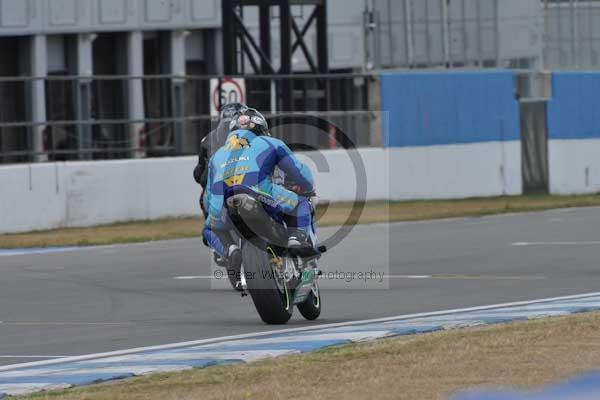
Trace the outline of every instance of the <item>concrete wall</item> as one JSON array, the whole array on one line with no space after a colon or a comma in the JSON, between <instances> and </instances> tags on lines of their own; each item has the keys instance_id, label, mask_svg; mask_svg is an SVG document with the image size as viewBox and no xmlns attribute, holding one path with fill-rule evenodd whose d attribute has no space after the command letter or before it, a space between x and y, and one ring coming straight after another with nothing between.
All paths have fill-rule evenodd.
<instances>
[{"instance_id":1,"label":"concrete wall","mask_svg":"<svg viewBox=\"0 0 600 400\"><path fill-rule=\"evenodd\" d=\"M600 193L600 139L583 139L579 140L549 140L548 149L550 192L553 194L579 194Z\"/></svg>"},{"instance_id":2,"label":"concrete wall","mask_svg":"<svg viewBox=\"0 0 600 400\"><path fill-rule=\"evenodd\" d=\"M154 219L167 217L197 215L199 188L192 179L192 170L196 161L195 157L120 161L58 163L0 167L0 233L33 231L61 227L86 226L124 221ZM482 143L451 146L436 146L406 149L363 149L350 152L339 150L302 154L298 156L313 169L321 199L335 202L342 201L387 199L456 198L520 193L520 150L515 143Z\"/></svg>"},{"instance_id":3,"label":"concrete wall","mask_svg":"<svg viewBox=\"0 0 600 400\"><path fill-rule=\"evenodd\" d=\"M390 178L390 199L395 200L422 199L451 199L522 194L521 159L521 147L519 141L508 141L438 146L434 146L391 149Z\"/></svg>"},{"instance_id":4,"label":"concrete wall","mask_svg":"<svg viewBox=\"0 0 600 400\"><path fill-rule=\"evenodd\" d=\"M384 144L390 148L390 172L390 199L449 198L511 194L522 194L520 126L520 115L519 106L514 94L514 79L511 71L491 71L487 72L460 72L384 73L381 78L381 103L383 115Z\"/></svg>"},{"instance_id":5,"label":"concrete wall","mask_svg":"<svg viewBox=\"0 0 600 400\"><path fill-rule=\"evenodd\" d=\"M373 149L363 149L352 152L341 150L326 151L321 153L307 153L300 155L301 160L310 165L315 175L318 191L323 200L348 202L356 199L377 200L452 199L483 196L517 195L522 193L520 143L515 141L452 145L448 146L429 146L405 148ZM321 168L321 173L313 160L324 154L327 161L327 168ZM357 170L351 158L355 153L360 157ZM366 180L361 177L360 167L364 167Z\"/></svg>"},{"instance_id":6,"label":"concrete wall","mask_svg":"<svg viewBox=\"0 0 600 400\"><path fill-rule=\"evenodd\" d=\"M194 158L153 159L134 161L83 162L23 165L0 167L0 232L16 232L65 227L104 224L120 221L153 219L170 216L191 215L196 212L199 191L191 178L191 171L194 166Z\"/></svg>"},{"instance_id":7,"label":"concrete wall","mask_svg":"<svg viewBox=\"0 0 600 400\"><path fill-rule=\"evenodd\" d=\"M557 72L552 75L552 98L548 103L548 151L550 192L556 194L591 193L600 192L600 112L600 72Z\"/></svg>"}]
</instances>

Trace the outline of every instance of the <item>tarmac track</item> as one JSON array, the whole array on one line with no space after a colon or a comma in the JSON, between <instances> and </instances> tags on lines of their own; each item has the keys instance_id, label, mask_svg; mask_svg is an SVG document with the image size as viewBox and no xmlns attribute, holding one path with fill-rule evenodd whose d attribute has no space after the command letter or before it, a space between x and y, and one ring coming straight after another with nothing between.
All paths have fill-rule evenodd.
<instances>
[{"instance_id":1,"label":"tarmac track","mask_svg":"<svg viewBox=\"0 0 600 400\"><path fill-rule=\"evenodd\" d=\"M587 208L490 217L355 227L345 240L327 253L321 264L326 274L322 282L324 312L317 323L331 323L593 292L600 289L600 208ZM243 298L229 289L224 279L209 279L218 270L211 265L209 253L197 239L35 254L0 253L0 365L154 345L275 329L261 323L249 297ZM310 325L297 312L287 327ZM334 229L322 229L321 237L331 236Z\"/></svg>"}]
</instances>

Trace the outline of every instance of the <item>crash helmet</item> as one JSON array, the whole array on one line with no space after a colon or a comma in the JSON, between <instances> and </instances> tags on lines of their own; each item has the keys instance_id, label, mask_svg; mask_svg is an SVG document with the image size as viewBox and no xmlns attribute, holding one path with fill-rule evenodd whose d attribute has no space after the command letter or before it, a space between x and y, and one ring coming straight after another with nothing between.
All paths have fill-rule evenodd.
<instances>
[{"instance_id":1,"label":"crash helmet","mask_svg":"<svg viewBox=\"0 0 600 400\"><path fill-rule=\"evenodd\" d=\"M269 127L266 119L258 110L251 108L247 108L246 110L231 121L230 127L230 131L239 130L239 129L248 130L254 133L258 136L270 136Z\"/></svg>"},{"instance_id":2,"label":"crash helmet","mask_svg":"<svg viewBox=\"0 0 600 400\"><path fill-rule=\"evenodd\" d=\"M220 116L221 120L233 120L238 116L244 113L248 108L247 106L241 103L229 103L222 106Z\"/></svg>"}]
</instances>

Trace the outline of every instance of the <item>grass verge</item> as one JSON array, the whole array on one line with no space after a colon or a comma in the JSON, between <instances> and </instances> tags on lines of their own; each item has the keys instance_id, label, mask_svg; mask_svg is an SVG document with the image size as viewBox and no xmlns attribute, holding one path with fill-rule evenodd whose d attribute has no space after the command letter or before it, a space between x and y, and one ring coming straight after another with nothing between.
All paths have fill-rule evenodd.
<instances>
[{"instance_id":1,"label":"grass verge","mask_svg":"<svg viewBox=\"0 0 600 400\"><path fill-rule=\"evenodd\" d=\"M484 198L476 198L461 200L415 201L391 202L366 202L357 223L366 223L410 221L467 216L481 216L514 212L539 211L557 208L600 206L600 195L580 196L556 196L540 195L531 196ZM0 248L25 248L58 246L103 245L119 243L130 243L196 237L200 235L202 220L198 218L185 218L123 223L87 228L69 228L18 234L0 235ZM318 213L319 226L333 226L346 224L352 209L352 204L341 203L319 208Z\"/></svg>"},{"instance_id":2,"label":"grass verge","mask_svg":"<svg viewBox=\"0 0 600 400\"><path fill-rule=\"evenodd\" d=\"M125 400L152 399L234 399L250 398L271 399L321 398L326 399L440 399L456 391L477 387L509 387L532 388L579 374L600 366L600 312L502 325L397 338L374 342L332 348L309 354L285 357L248 364L218 367L137 378L117 383L25 397L29 399L54 399L58 400L109 399Z\"/></svg>"}]
</instances>

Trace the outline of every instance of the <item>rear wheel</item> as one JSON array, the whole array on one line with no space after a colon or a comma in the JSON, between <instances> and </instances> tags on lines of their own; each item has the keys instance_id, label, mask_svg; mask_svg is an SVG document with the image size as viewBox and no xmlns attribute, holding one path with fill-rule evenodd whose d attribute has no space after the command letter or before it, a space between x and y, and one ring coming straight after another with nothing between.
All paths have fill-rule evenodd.
<instances>
[{"instance_id":1,"label":"rear wheel","mask_svg":"<svg viewBox=\"0 0 600 400\"><path fill-rule=\"evenodd\" d=\"M244 272L246 279L247 289L251 296L258 313L263 321L268 324L286 324L292 316L293 310L292 296L285 278L279 272L272 256L268 251L266 243L259 239L246 243L243 247L243 254Z\"/></svg>"},{"instance_id":2,"label":"rear wheel","mask_svg":"<svg viewBox=\"0 0 600 400\"><path fill-rule=\"evenodd\" d=\"M308 320L316 320L320 316L322 303L317 281L315 281L313 285L314 285L306 300L302 303L297 305L298 309L304 318Z\"/></svg>"}]
</instances>

